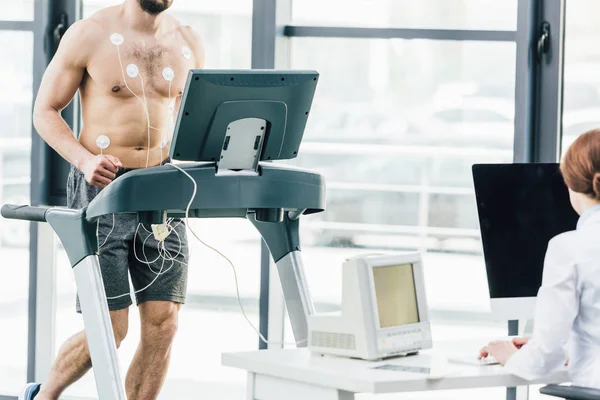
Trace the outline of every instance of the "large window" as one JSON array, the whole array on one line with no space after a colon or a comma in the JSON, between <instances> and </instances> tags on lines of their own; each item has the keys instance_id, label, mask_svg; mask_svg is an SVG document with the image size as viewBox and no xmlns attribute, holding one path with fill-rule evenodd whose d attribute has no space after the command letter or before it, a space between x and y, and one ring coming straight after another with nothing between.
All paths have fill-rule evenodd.
<instances>
[{"instance_id":1,"label":"large window","mask_svg":"<svg viewBox=\"0 0 600 400\"><path fill-rule=\"evenodd\" d=\"M315 69L321 76L302 147L295 164L320 171L327 179L327 211L304 218L302 224L303 253L308 282L318 312L339 310L341 295L341 267L346 258L362 253L422 251L434 341L473 338L496 338L506 334L506 323L494 321L489 313L489 297L470 168L475 163L509 163L513 161L515 114L515 86L517 46L515 42L291 37L291 69ZM411 28L516 29L516 2L429 1L425 2L383 1L356 1L341 7L337 1L320 1L319 9L331 7L331 12L313 12L317 5L298 0L293 2L293 24ZM503 390L460 392L465 398L502 397ZM456 393L428 393L414 398L455 399ZM286 324L286 341L292 340L291 327Z\"/></svg>"},{"instance_id":2,"label":"large window","mask_svg":"<svg viewBox=\"0 0 600 400\"><path fill-rule=\"evenodd\" d=\"M0 31L0 108L0 198L2 204L28 204L29 200L32 86L33 68L33 36L31 32ZM22 221L7 220L0 218L0 297L0 394L17 394L26 382L27 352L29 260L29 223Z\"/></svg>"},{"instance_id":3,"label":"large window","mask_svg":"<svg viewBox=\"0 0 600 400\"><path fill-rule=\"evenodd\" d=\"M233 272L229 263L188 235L191 249L187 301L180 314L180 328L174 345L170 370L162 395L166 398L190 397L190 393L201 393L200 397L226 400L244 397L246 375L242 370L222 368L220 360L221 353L227 351L253 350L257 348L257 336L243 316L237 299ZM207 68L250 68L252 4L251 0L228 0L217 2L200 2L193 0L176 0L169 12L183 23L195 29L202 38L205 46ZM237 219L190 220L191 226L199 237L222 252L232 260L237 270L242 303L249 319L258 327L258 302L260 275L260 236L248 221ZM56 346L60 346L67 338L84 327L81 317L75 313L75 282L66 256L61 249L58 261L58 298ZM122 373L125 373L136 349L140 333L138 312L135 306L130 311L130 331L119 352ZM70 396L93 397L96 392L93 374L89 373L66 392ZM104 7L121 3L121 1L84 0L84 18Z\"/></svg>"},{"instance_id":4,"label":"large window","mask_svg":"<svg viewBox=\"0 0 600 400\"><path fill-rule=\"evenodd\" d=\"M304 252L309 257L321 258L321 253L337 257L339 261L326 264L334 266L324 270L321 263L306 262L310 274L318 267L318 274L310 281L316 301L325 303L332 295L331 284L339 291L341 259L350 252L419 250L426 253L425 263L430 306L436 311L472 313L474 319L488 309L487 289L471 175L471 165L475 163L511 162L514 130L515 43L491 43L353 39L320 39L292 38L292 68L313 68L322 75L298 164L323 172L328 182L328 202L326 212L305 219L303 237L312 247ZM439 317L446 323L462 323L451 318Z\"/></svg>"},{"instance_id":5,"label":"large window","mask_svg":"<svg viewBox=\"0 0 600 400\"><path fill-rule=\"evenodd\" d=\"M563 119L563 133L562 150L566 150L578 135L591 129L600 128L600 75L599 71L600 63L600 50L594 44L600 34L600 28L594 20L595 11L600 11L600 4L592 0L566 3L565 49Z\"/></svg>"}]
</instances>

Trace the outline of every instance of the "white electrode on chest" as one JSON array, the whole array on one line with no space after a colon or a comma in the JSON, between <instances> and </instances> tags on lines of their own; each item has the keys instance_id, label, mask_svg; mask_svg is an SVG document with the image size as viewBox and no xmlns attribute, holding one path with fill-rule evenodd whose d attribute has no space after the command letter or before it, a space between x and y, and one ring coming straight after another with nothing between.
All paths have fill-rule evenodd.
<instances>
[{"instance_id":1,"label":"white electrode on chest","mask_svg":"<svg viewBox=\"0 0 600 400\"><path fill-rule=\"evenodd\" d=\"M131 78L135 78L139 76L139 69L137 65L135 64L129 64L126 69L127 75Z\"/></svg>"},{"instance_id":2,"label":"white electrode on chest","mask_svg":"<svg viewBox=\"0 0 600 400\"><path fill-rule=\"evenodd\" d=\"M111 42L115 45L118 46L122 45L124 42L124 38L121 34L117 33L113 33L110 37Z\"/></svg>"},{"instance_id":3,"label":"white electrode on chest","mask_svg":"<svg viewBox=\"0 0 600 400\"><path fill-rule=\"evenodd\" d=\"M96 146L102 150L104 150L108 148L110 144L110 140L107 136L103 135L99 135L96 141Z\"/></svg>"},{"instance_id":4,"label":"white electrode on chest","mask_svg":"<svg viewBox=\"0 0 600 400\"><path fill-rule=\"evenodd\" d=\"M184 58L188 60L191 58L192 54L192 52L190 48L186 46L185 45L182 49L182 54Z\"/></svg>"},{"instance_id":5,"label":"white electrode on chest","mask_svg":"<svg viewBox=\"0 0 600 400\"><path fill-rule=\"evenodd\" d=\"M167 146L168 142L166 138L165 140L164 137L161 141L160 146L161 149L163 149Z\"/></svg>"},{"instance_id":6,"label":"white electrode on chest","mask_svg":"<svg viewBox=\"0 0 600 400\"><path fill-rule=\"evenodd\" d=\"M175 108L175 102L174 100L169 103L168 108L169 112L174 112Z\"/></svg>"},{"instance_id":7,"label":"white electrode on chest","mask_svg":"<svg viewBox=\"0 0 600 400\"><path fill-rule=\"evenodd\" d=\"M168 67L166 67L163 71L162 73L163 77L165 80L170 82L174 80L175 76L175 74L172 68Z\"/></svg>"}]
</instances>

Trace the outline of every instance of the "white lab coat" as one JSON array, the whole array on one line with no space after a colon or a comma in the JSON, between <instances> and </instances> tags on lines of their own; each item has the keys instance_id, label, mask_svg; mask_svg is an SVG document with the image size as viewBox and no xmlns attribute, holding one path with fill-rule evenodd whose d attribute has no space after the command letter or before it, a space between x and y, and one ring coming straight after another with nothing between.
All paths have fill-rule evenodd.
<instances>
[{"instance_id":1,"label":"white lab coat","mask_svg":"<svg viewBox=\"0 0 600 400\"><path fill-rule=\"evenodd\" d=\"M569 364L569 373L573 384L587 387L600 388L600 205L586 210L578 222L577 229L557 236L549 242L544 264L542 285L538 292L534 323L534 332L529 342L510 358L506 365L509 372L524 379L531 380L544 377L564 366L568 352Z\"/></svg>"}]
</instances>

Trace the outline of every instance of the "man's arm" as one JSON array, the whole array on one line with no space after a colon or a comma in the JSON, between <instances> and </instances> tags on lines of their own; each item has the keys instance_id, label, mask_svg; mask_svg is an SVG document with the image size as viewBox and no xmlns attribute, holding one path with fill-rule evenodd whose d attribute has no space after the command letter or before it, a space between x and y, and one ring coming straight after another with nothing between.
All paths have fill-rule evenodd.
<instances>
[{"instance_id":1,"label":"man's arm","mask_svg":"<svg viewBox=\"0 0 600 400\"><path fill-rule=\"evenodd\" d=\"M83 20L76 23L68 29L61 41L57 52L44 74L34 107L33 120L36 130L45 141L64 158L84 173L88 182L99 187L104 187L114 178L120 164L116 158L108 156L102 156L96 157L78 142L70 128L61 116L61 112L71 101L75 95L82 81L94 44L102 34L102 30L92 21Z\"/></svg>"}]
</instances>

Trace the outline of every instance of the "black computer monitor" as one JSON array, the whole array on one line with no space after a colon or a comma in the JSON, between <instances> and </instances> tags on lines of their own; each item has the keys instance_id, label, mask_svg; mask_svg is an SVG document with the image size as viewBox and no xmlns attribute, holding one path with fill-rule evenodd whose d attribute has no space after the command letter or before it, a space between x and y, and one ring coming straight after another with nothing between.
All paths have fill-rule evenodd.
<instances>
[{"instance_id":1,"label":"black computer monitor","mask_svg":"<svg viewBox=\"0 0 600 400\"><path fill-rule=\"evenodd\" d=\"M254 147L256 154L250 153L249 157L256 157L256 161L290 159L297 156L310 111L319 75L316 71L244 70L191 70L188 76L179 112L170 153L171 158L184 161L225 162L223 149L236 160L248 155L247 146Z\"/></svg>"},{"instance_id":2,"label":"black computer monitor","mask_svg":"<svg viewBox=\"0 0 600 400\"><path fill-rule=\"evenodd\" d=\"M492 311L508 319L528 318L532 316L535 299L541 283L545 255L550 239L559 234L576 228L578 216L570 204L568 191L557 164L482 164L473 166L473 176L490 296L492 300Z\"/></svg>"}]
</instances>

